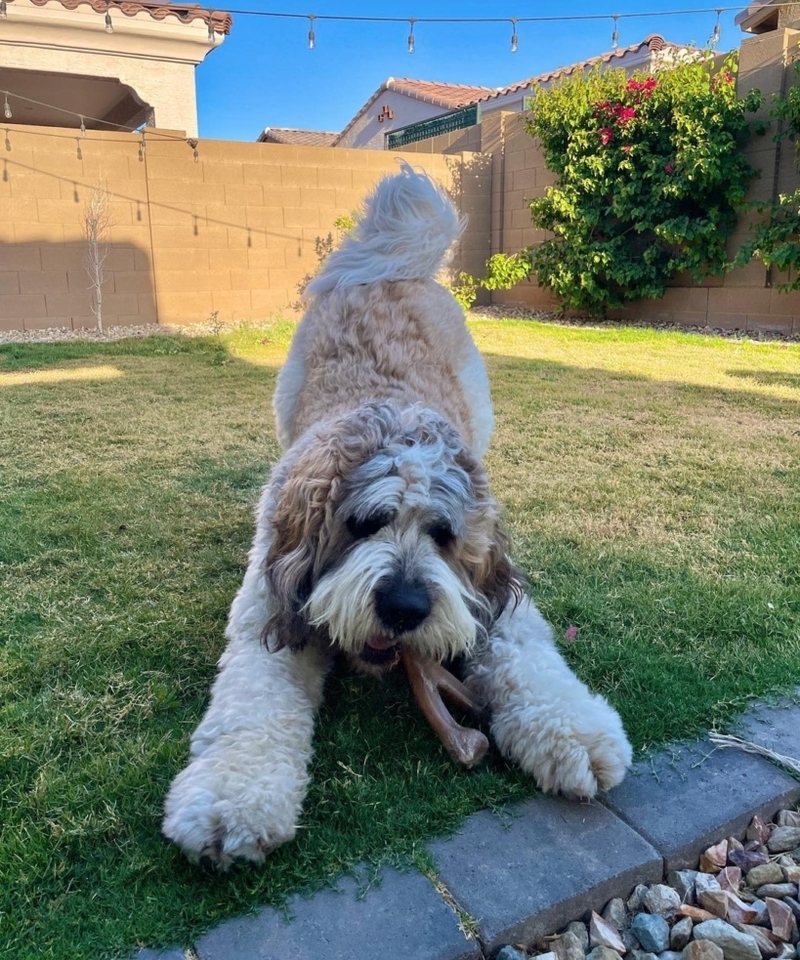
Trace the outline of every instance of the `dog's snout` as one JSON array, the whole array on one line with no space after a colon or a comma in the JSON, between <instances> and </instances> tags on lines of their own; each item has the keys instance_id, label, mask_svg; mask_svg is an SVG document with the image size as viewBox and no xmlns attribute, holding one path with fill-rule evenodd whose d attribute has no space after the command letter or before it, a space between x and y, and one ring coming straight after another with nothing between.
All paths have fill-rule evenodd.
<instances>
[{"instance_id":1,"label":"dog's snout","mask_svg":"<svg viewBox=\"0 0 800 960\"><path fill-rule=\"evenodd\" d=\"M424 621L430 613L432 605L429 593L425 586L417 582L411 583L400 580L392 580L378 587L375 596L375 606L377 615L384 626L396 632L406 632L412 630Z\"/></svg>"}]
</instances>

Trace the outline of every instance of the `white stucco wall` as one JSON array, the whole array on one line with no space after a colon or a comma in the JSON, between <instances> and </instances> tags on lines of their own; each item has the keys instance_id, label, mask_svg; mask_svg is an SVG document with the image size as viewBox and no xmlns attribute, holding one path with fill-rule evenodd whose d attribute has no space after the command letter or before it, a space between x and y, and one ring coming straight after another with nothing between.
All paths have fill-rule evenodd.
<instances>
[{"instance_id":1,"label":"white stucco wall","mask_svg":"<svg viewBox=\"0 0 800 960\"><path fill-rule=\"evenodd\" d=\"M186 131L188 136L197 136L197 114L194 69L213 48L208 41L208 27L201 19L184 24L171 15L158 22L145 11L129 17L112 8L113 33L105 31L104 16L85 5L70 11L57 2L36 8L27 0L16 0L9 8L0 37L0 63L5 67L45 73L55 73L114 78L131 87L141 99L154 108L154 122L159 127ZM53 103L57 103L57 82L55 78ZM217 33L215 46L223 41Z\"/></svg>"},{"instance_id":2,"label":"white stucco wall","mask_svg":"<svg viewBox=\"0 0 800 960\"><path fill-rule=\"evenodd\" d=\"M374 149L385 149L385 140L386 134L416 122L438 116L451 111L439 106L435 106L393 91L384 91L367 109L363 115L357 120L337 146ZM393 119L379 122L377 118L385 104L395 113Z\"/></svg>"}]
</instances>

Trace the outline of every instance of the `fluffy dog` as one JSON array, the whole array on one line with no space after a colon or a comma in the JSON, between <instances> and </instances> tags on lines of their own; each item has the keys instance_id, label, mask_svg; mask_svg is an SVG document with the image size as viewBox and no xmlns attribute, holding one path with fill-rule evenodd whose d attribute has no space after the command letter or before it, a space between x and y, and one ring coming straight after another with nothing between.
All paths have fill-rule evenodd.
<instances>
[{"instance_id":1,"label":"fluffy dog","mask_svg":"<svg viewBox=\"0 0 800 960\"><path fill-rule=\"evenodd\" d=\"M329 257L307 291L309 304L278 380L274 403L279 438L285 452L260 497L255 538L243 584L233 603L226 632L229 643L221 659L208 710L192 738L190 762L173 783L165 804L164 832L193 862L203 858L224 869L237 857L256 861L295 835L307 786L314 717L334 654L343 654L355 668L378 674L394 666L404 645L431 659L462 658L466 681L489 707L491 734L502 753L533 775L542 789L585 798L619 783L631 761L631 751L618 715L601 696L592 694L570 670L553 644L551 631L523 590L481 461L489 442L493 420L487 375L457 302L434 279L463 226L444 191L405 164L400 174L383 180L369 199L354 235Z\"/></svg>"}]
</instances>

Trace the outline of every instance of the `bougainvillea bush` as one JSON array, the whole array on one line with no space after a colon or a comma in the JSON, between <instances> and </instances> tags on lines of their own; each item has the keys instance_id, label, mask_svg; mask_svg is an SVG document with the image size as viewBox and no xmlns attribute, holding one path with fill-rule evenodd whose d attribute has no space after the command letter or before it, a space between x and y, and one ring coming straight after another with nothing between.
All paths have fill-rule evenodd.
<instances>
[{"instance_id":1,"label":"bougainvillea bush","mask_svg":"<svg viewBox=\"0 0 800 960\"><path fill-rule=\"evenodd\" d=\"M762 221L756 224L752 233L738 253L737 264L742 265L757 257L769 268L774 268L784 274L784 278L775 278L773 284L777 290L800 290L800 188L789 194L779 194L777 198L767 203L757 203L752 206L763 215ZM786 93L773 95L770 110L770 118L778 123L774 137L776 141L788 139L795 143L796 161L800 160L800 64L794 64L795 80Z\"/></svg>"},{"instance_id":2,"label":"bougainvillea bush","mask_svg":"<svg viewBox=\"0 0 800 960\"><path fill-rule=\"evenodd\" d=\"M719 70L708 56L666 70L631 76L621 70L596 71L564 80L553 87L534 91L527 131L541 143L547 167L558 176L557 183L531 205L533 223L553 236L525 251L539 283L552 289L566 307L598 313L636 299L662 297L669 279L686 270L697 280L722 273L727 267L726 242L755 172L740 151L750 134L748 113L757 107L761 96L755 91L742 100L735 91L736 59L728 58Z\"/></svg>"}]
</instances>

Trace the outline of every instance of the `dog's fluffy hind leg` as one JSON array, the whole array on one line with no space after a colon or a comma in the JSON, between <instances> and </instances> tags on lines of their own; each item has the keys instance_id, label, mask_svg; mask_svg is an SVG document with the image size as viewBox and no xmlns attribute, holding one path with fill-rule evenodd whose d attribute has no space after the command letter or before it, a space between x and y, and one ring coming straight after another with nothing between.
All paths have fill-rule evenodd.
<instances>
[{"instance_id":1,"label":"dog's fluffy hind leg","mask_svg":"<svg viewBox=\"0 0 800 960\"><path fill-rule=\"evenodd\" d=\"M631 749L617 713L602 696L592 693L573 673L555 646L550 628L534 605L526 597L517 607L501 617L491 635L487 647L468 668L468 681L490 707L490 731L502 753L532 775L544 791L579 797L590 797L619 783L631 762Z\"/></svg>"}]
</instances>

